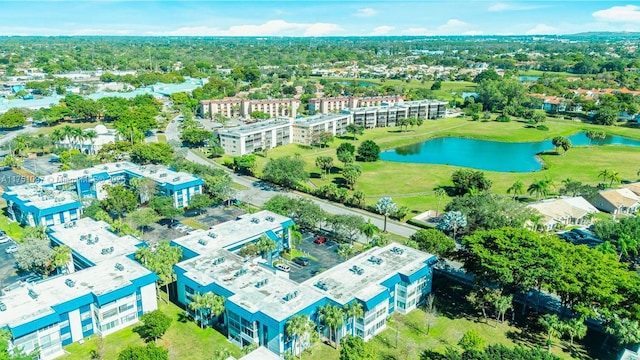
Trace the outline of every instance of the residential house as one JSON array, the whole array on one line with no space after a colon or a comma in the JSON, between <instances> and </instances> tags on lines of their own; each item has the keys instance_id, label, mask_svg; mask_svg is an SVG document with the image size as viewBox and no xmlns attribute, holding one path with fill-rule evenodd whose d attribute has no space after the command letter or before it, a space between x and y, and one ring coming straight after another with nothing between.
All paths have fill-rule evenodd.
<instances>
[{"instance_id":1,"label":"residential house","mask_svg":"<svg viewBox=\"0 0 640 360\"><path fill-rule=\"evenodd\" d=\"M600 191L591 202L595 207L602 211L615 215L631 215L636 213L640 207L640 196L636 195L634 192L627 188L621 188L617 189L612 189Z\"/></svg>"},{"instance_id":2,"label":"residential house","mask_svg":"<svg viewBox=\"0 0 640 360\"><path fill-rule=\"evenodd\" d=\"M592 222L593 215L599 212L595 207L582 197L572 197L568 198L550 199L526 205L528 207L537 211L542 217L541 221L535 225L542 226L545 230L550 231L562 226L579 225L590 225Z\"/></svg>"}]
</instances>

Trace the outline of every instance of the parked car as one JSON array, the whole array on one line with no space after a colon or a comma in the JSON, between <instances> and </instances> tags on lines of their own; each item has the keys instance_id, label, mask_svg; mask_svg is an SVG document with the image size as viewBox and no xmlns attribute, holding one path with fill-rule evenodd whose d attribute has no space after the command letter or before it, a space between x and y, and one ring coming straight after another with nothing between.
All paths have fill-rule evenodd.
<instances>
[{"instance_id":1,"label":"parked car","mask_svg":"<svg viewBox=\"0 0 640 360\"><path fill-rule=\"evenodd\" d=\"M18 251L18 247L17 245L13 245L4 250L6 254L10 254L14 253Z\"/></svg>"},{"instance_id":2,"label":"parked car","mask_svg":"<svg viewBox=\"0 0 640 360\"><path fill-rule=\"evenodd\" d=\"M7 310L7 309L6 305L2 302L0 300L0 311L4 311L3 312Z\"/></svg>"},{"instance_id":3,"label":"parked car","mask_svg":"<svg viewBox=\"0 0 640 360\"><path fill-rule=\"evenodd\" d=\"M302 266L306 266L308 265L310 261L308 258L304 257L297 257L293 259L293 262L297 264Z\"/></svg>"},{"instance_id":4,"label":"parked car","mask_svg":"<svg viewBox=\"0 0 640 360\"><path fill-rule=\"evenodd\" d=\"M11 241L12 239L8 236L4 235L0 235L0 244L3 244Z\"/></svg>"},{"instance_id":5,"label":"parked car","mask_svg":"<svg viewBox=\"0 0 640 360\"><path fill-rule=\"evenodd\" d=\"M275 266L277 269L282 271L284 272L288 272L290 271L290 267L287 265L283 264L279 264Z\"/></svg>"},{"instance_id":6,"label":"parked car","mask_svg":"<svg viewBox=\"0 0 640 360\"><path fill-rule=\"evenodd\" d=\"M317 244L323 244L327 242L327 239L323 236L319 236L315 239L314 243Z\"/></svg>"}]
</instances>

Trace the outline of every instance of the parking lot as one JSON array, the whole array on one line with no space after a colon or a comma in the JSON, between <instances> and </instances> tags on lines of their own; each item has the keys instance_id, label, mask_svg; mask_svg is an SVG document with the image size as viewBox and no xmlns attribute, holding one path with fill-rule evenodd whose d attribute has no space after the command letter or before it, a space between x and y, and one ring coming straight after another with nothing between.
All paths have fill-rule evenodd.
<instances>
[{"instance_id":1,"label":"parking lot","mask_svg":"<svg viewBox=\"0 0 640 360\"><path fill-rule=\"evenodd\" d=\"M6 254L5 251L7 248L16 244L11 241L0 245L0 279L2 287L13 283L17 281L19 277L16 272L14 254Z\"/></svg>"},{"instance_id":2,"label":"parking lot","mask_svg":"<svg viewBox=\"0 0 640 360\"><path fill-rule=\"evenodd\" d=\"M24 159L22 166L30 172L38 176L42 176L49 175L53 173L58 172L61 164L58 162L52 162L51 159L54 158L50 155L29 159Z\"/></svg>"},{"instance_id":3,"label":"parking lot","mask_svg":"<svg viewBox=\"0 0 640 360\"><path fill-rule=\"evenodd\" d=\"M0 171L0 185L4 188L19 185L25 184L30 182L34 182L35 178L30 178L20 175L16 173L11 170L6 170L4 171Z\"/></svg>"},{"instance_id":4,"label":"parking lot","mask_svg":"<svg viewBox=\"0 0 640 360\"><path fill-rule=\"evenodd\" d=\"M296 249L316 259L317 260L311 260L307 266L303 266L290 262L286 263L292 268L289 275L291 280L298 282L302 282L316 275L321 272L329 269L341 263L344 260L338 256L337 251L338 243L327 245L328 242L323 244L315 244L316 235L307 233L302 236L304 237L301 244L296 247Z\"/></svg>"}]
</instances>

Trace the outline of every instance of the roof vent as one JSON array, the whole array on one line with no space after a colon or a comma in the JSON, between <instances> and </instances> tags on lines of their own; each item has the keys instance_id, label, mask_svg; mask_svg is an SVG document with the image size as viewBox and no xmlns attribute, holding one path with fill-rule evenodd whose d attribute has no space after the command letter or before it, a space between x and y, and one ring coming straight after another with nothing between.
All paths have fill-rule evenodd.
<instances>
[{"instance_id":1,"label":"roof vent","mask_svg":"<svg viewBox=\"0 0 640 360\"><path fill-rule=\"evenodd\" d=\"M219 236L218 235L212 232L209 232L208 235L210 238L215 239Z\"/></svg>"},{"instance_id":2,"label":"roof vent","mask_svg":"<svg viewBox=\"0 0 640 360\"><path fill-rule=\"evenodd\" d=\"M351 269L349 270L358 275L360 275L364 274L364 269L356 265L353 265Z\"/></svg>"},{"instance_id":3,"label":"roof vent","mask_svg":"<svg viewBox=\"0 0 640 360\"><path fill-rule=\"evenodd\" d=\"M180 180L180 177L179 176L174 178L173 177L172 182L176 182Z\"/></svg>"},{"instance_id":4,"label":"roof vent","mask_svg":"<svg viewBox=\"0 0 640 360\"><path fill-rule=\"evenodd\" d=\"M162 173L158 176L161 178L167 177L167 173Z\"/></svg>"},{"instance_id":5,"label":"roof vent","mask_svg":"<svg viewBox=\"0 0 640 360\"><path fill-rule=\"evenodd\" d=\"M274 222L274 220L275 220L273 216L268 216L264 219L269 222Z\"/></svg>"},{"instance_id":6,"label":"roof vent","mask_svg":"<svg viewBox=\"0 0 640 360\"><path fill-rule=\"evenodd\" d=\"M294 299L299 295L299 291L297 290L294 291L285 295L284 300L286 301L290 301Z\"/></svg>"},{"instance_id":7,"label":"roof vent","mask_svg":"<svg viewBox=\"0 0 640 360\"><path fill-rule=\"evenodd\" d=\"M398 247L392 247L394 248L390 249L391 252L398 255L402 255L404 252L404 250Z\"/></svg>"},{"instance_id":8,"label":"roof vent","mask_svg":"<svg viewBox=\"0 0 640 360\"><path fill-rule=\"evenodd\" d=\"M382 259L374 256L372 256L367 260L370 262L379 265L381 265L383 261Z\"/></svg>"},{"instance_id":9,"label":"roof vent","mask_svg":"<svg viewBox=\"0 0 640 360\"><path fill-rule=\"evenodd\" d=\"M328 289L328 287L326 283L322 281L319 281L314 285L324 291L327 291Z\"/></svg>"},{"instance_id":10,"label":"roof vent","mask_svg":"<svg viewBox=\"0 0 640 360\"><path fill-rule=\"evenodd\" d=\"M256 283L255 286L256 288L260 288L266 285L267 283L268 285L268 279L263 279L265 280L262 280Z\"/></svg>"},{"instance_id":11,"label":"roof vent","mask_svg":"<svg viewBox=\"0 0 640 360\"><path fill-rule=\"evenodd\" d=\"M67 279L66 278L65 283L68 287L73 288L75 285L75 281L74 281L71 279Z\"/></svg>"},{"instance_id":12,"label":"roof vent","mask_svg":"<svg viewBox=\"0 0 640 360\"><path fill-rule=\"evenodd\" d=\"M124 266L122 264L118 263L115 264L115 269L119 271L124 271Z\"/></svg>"},{"instance_id":13,"label":"roof vent","mask_svg":"<svg viewBox=\"0 0 640 360\"><path fill-rule=\"evenodd\" d=\"M102 168L103 170L107 170L110 168L107 166L103 166Z\"/></svg>"},{"instance_id":14,"label":"roof vent","mask_svg":"<svg viewBox=\"0 0 640 360\"><path fill-rule=\"evenodd\" d=\"M258 224L260 221L258 218L254 217L252 219L251 217L251 222L255 224Z\"/></svg>"},{"instance_id":15,"label":"roof vent","mask_svg":"<svg viewBox=\"0 0 640 360\"><path fill-rule=\"evenodd\" d=\"M247 270L243 268L239 270L234 274L234 278L235 276L236 278L242 275L247 273Z\"/></svg>"},{"instance_id":16,"label":"roof vent","mask_svg":"<svg viewBox=\"0 0 640 360\"><path fill-rule=\"evenodd\" d=\"M28 290L28 295L33 299L37 299L39 295L35 290L31 289Z\"/></svg>"},{"instance_id":17,"label":"roof vent","mask_svg":"<svg viewBox=\"0 0 640 360\"><path fill-rule=\"evenodd\" d=\"M225 259L224 257L220 257L212 261L212 265L217 265L222 263L226 260Z\"/></svg>"},{"instance_id":18,"label":"roof vent","mask_svg":"<svg viewBox=\"0 0 640 360\"><path fill-rule=\"evenodd\" d=\"M204 239L199 239L198 241L198 245L199 244L203 246L206 246L208 243L208 241Z\"/></svg>"}]
</instances>

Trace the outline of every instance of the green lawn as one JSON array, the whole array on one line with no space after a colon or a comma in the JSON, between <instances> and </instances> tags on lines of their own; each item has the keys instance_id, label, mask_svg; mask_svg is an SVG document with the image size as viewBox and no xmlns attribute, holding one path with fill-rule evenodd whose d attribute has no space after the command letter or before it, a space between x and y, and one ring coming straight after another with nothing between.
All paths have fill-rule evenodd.
<instances>
[{"instance_id":1,"label":"green lawn","mask_svg":"<svg viewBox=\"0 0 640 360\"><path fill-rule=\"evenodd\" d=\"M47 135L51 134L54 130L63 128L66 126L78 127L84 129L93 128L98 125L102 124L109 128L112 125L97 121L95 122L79 122L75 123L71 122L64 122L51 126L47 126L39 128L36 134L43 134Z\"/></svg>"},{"instance_id":2,"label":"green lawn","mask_svg":"<svg viewBox=\"0 0 640 360\"><path fill-rule=\"evenodd\" d=\"M558 136L567 136L587 129L599 129L613 135L640 138L640 129L621 127L605 127L567 120L549 118L547 122L550 131L542 131L526 127L523 122L513 121L508 123L471 121L467 118L449 118L433 121L427 121L421 126L400 133L397 128L385 128L369 129L355 141L349 136L336 140L326 148L308 147L297 144L291 144L270 150L267 157L256 156L260 171L269 159L298 154L307 164L305 169L311 174L311 183L316 187L333 182L342 182L340 172L342 165L335 156L335 151L341 142L351 142L357 147L364 140L373 140L384 149L391 149L400 146L414 144L434 137L455 136L500 141L539 141ZM621 146L595 146L591 147L576 147L561 155L542 155L547 169L532 173L486 172L488 178L493 181L493 192L505 194L507 189L517 180L522 180L526 187L535 179L547 177L553 180L556 186L561 188L561 181L567 178L594 185L599 182L598 173L604 169L617 170L623 180L635 181L638 177L636 173L640 167L640 152L637 148ZM391 196L398 205L408 207L415 213L438 208L438 199L431 193L435 187L451 185L450 176L459 167L443 165L398 163L378 161L374 163L358 163L364 171L355 188L365 192L367 204L374 204L381 196ZM320 171L315 165L315 158L321 155L334 157L334 169L327 177L321 178ZM449 199L441 199L439 209L443 208ZM225 158L217 159L221 164ZM388 179L393 179L392 185Z\"/></svg>"},{"instance_id":3,"label":"green lawn","mask_svg":"<svg viewBox=\"0 0 640 360\"><path fill-rule=\"evenodd\" d=\"M9 236L15 240L19 240L23 232L23 228L16 222L11 222L7 216L0 214L0 229L6 232Z\"/></svg>"},{"instance_id":4,"label":"green lawn","mask_svg":"<svg viewBox=\"0 0 640 360\"><path fill-rule=\"evenodd\" d=\"M182 220L181 219L181 223L190 226L195 229L201 229L205 230L209 229L209 227L197 221L197 218L186 218Z\"/></svg>"},{"instance_id":5,"label":"green lawn","mask_svg":"<svg viewBox=\"0 0 640 360\"><path fill-rule=\"evenodd\" d=\"M201 329L192 321L184 321L181 316L182 310L172 303L168 304L160 301L159 306L162 311L173 319L172 325L164 336L157 343L169 350L169 358L177 360L194 360L211 359L216 349L227 348L237 359L241 354L240 349L227 341L223 335L212 329ZM59 359L66 360L85 360L90 359L92 350L96 350L101 342L103 350L103 359L116 359L119 351L129 345L143 345L144 342L134 330L138 324L109 335L102 340L95 336L89 338L82 344L75 343L64 348L69 353Z\"/></svg>"}]
</instances>

